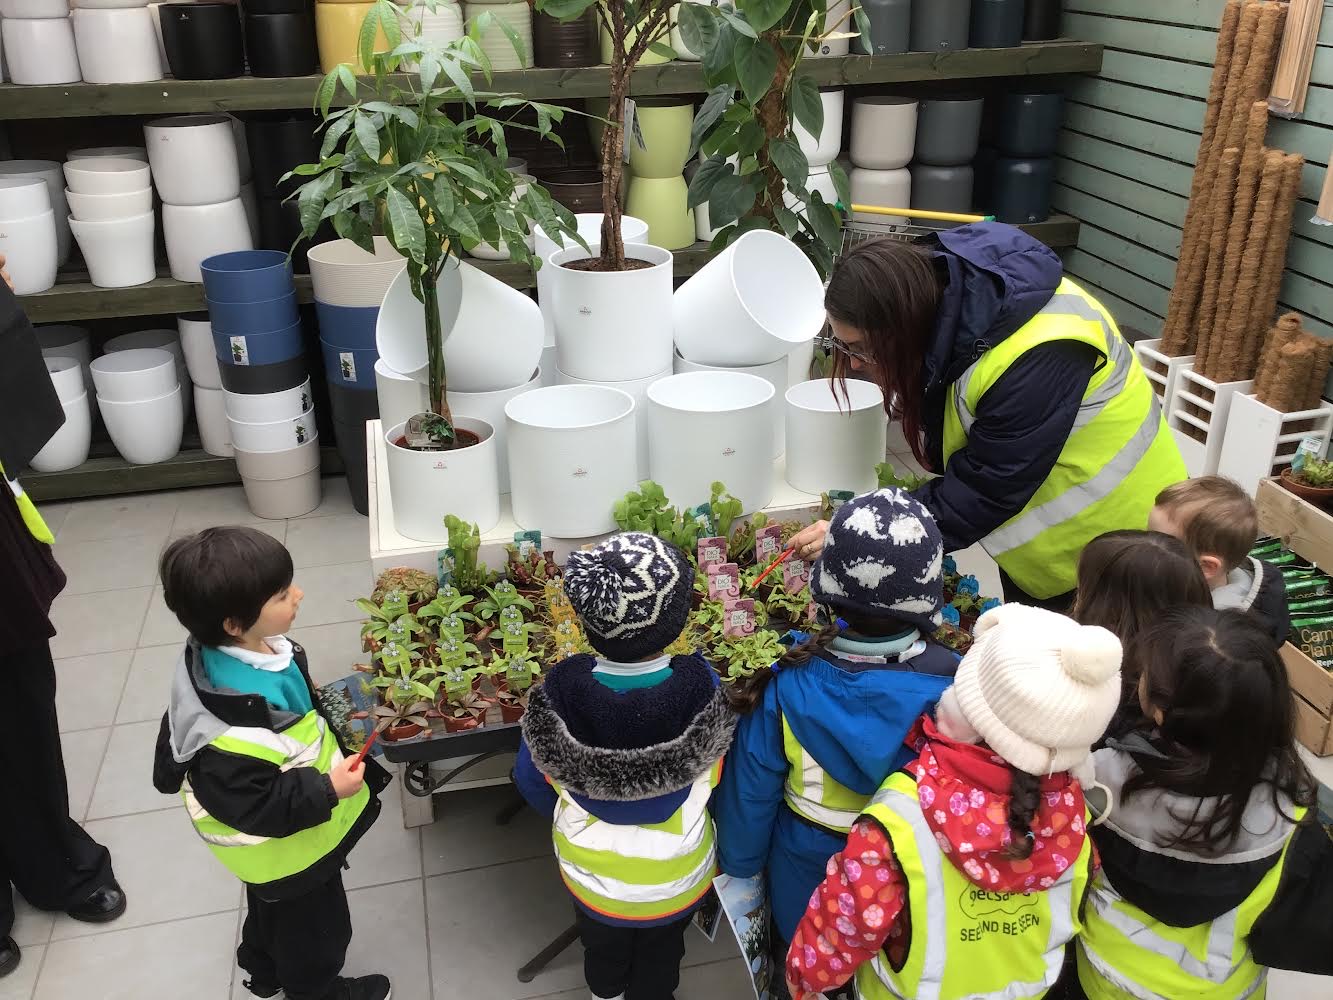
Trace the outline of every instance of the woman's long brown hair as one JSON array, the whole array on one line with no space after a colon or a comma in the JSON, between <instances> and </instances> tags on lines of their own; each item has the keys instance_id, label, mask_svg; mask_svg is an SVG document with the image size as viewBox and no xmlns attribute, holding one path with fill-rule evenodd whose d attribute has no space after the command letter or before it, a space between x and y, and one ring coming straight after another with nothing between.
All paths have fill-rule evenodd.
<instances>
[{"instance_id":1,"label":"woman's long brown hair","mask_svg":"<svg viewBox=\"0 0 1333 1000\"><path fill-rule=\"evenodd\" d=\"M943 291L928 251L912 244L883 238L861 243L845 254L835 267L826 291L825 310L831 318L863 333L865 352L874 360L874 370L863 373L882 388L889 417L902 421L903 432L916 459L929 469L933 465L926 454L924 436L924 362ZM845 356L835 353L834 377L841 380L850 374Z\"/></svg>"}]
</instances>

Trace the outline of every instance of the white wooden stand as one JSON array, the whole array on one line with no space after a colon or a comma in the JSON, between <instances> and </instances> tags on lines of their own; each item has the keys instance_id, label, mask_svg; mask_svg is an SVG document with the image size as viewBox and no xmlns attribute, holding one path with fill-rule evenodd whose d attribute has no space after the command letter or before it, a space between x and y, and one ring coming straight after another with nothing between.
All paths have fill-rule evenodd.
<instances>
[{"instance_id":1,"label":"white wooden stand","mask_svg":"<svg viewBox=\"0 0 1333 1000\"><path fill-rule=\"evenodd\" d=\"M1180 370L1185 366L1193 364L1194 355L1174 357L1163 354L1159 350L1161 339L1140 341L1133 345L1136 354L1162 405L1164 413L1170 414Z\"/></svg>"},{"instance_id":2,"label":"white wooden stand","mask_svg":"<svg viewBox=\"0 0 1333 1000\"><path fill-rule=\"evenodd\" d=\"M1253 380L1236 381L1219 384L1194 371L1191 363L1178 369L1176 386L1168 416L1168 422L1176 439L1190 477L1216 474L1232 400L1236 395L1251 392Z\"/></svg>"},{"instance_id":3,"label":"white wooden stand","mask_svg":"<svg viewBox=\"0 0 1333 1000\"><path fill-rule=\"evenodd\" d=\"M1320 454L1326 449L1333 426L1333 404L1323 401L1318 408L1290 413L1283 413L1261 402L1253 394L1236 394L1232 398L1216 472L1235 480L1248 492L1255 493L1261 480L1279 475L1283 468L1289 467L1302 440L1311 436L1321 441Z\"/></svg>"}]
</instances>

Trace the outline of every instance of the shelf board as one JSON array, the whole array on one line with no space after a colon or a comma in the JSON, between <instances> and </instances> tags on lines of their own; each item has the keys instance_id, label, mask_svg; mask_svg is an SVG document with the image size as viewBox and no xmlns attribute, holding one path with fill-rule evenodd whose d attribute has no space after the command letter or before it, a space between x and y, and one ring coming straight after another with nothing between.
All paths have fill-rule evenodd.
<instances>
[{"instance_id":1,"label":"shelf board","mask_svg":"<svg viewBox=\"0 0 1333 1000\"><path fill-rule=\"evenodd\" d=\"M146 284L124 288L103 288L92 285L83 272L68 272L60 274L56 286L46 291L19 298L28 318L35 323L70 322L113 317L162 315L204 310L203 285L175 280L164 274ZM1073 217L1056 215L1045 222L1020 227L1053 248L1073 247L1077 242L1079 223ZM469 260L475 265L514 287L529 288L535 284L533 271L517 263ZM687 277L699 270L710 256L708 243L698 243L675 253L675 276ZM299 302L307 303L313 300L309 275L296 275L295 280Z\"/></svg>"},{"instance_id":2,"label":"shelf board","mask_svg":"<svg viewBox=\"0 0 1333 1000\"><path fill-rule=\"evenodd\" d=\"M191 81L165 80L147 83L102 85L84 83L36 86L0 85L0 119L18 119L310 108L320 76L289 78L239 78L227 80ZM1102 45L1063 39L1006 48L975 49L876 56L811 57L803 60L800 72L824 86L919 82L1011 76L1095 72L1102 66ZM609 67L598 66L574 69L531 69L495 73L489 89L534 99L553 100L605 96L609 88ZM637 68L630 87L632 95L700 93L706 89L700 62L677 61Z\"/></svg>"}]
</instances>

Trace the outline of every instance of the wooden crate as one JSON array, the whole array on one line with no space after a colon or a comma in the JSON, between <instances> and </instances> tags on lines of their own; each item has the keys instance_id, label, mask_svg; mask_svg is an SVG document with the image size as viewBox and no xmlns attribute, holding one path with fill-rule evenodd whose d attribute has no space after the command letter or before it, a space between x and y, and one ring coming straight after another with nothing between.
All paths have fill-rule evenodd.
<instances>
[{"instance_id":1,"label":"wooden crate","mask_svg":"<svg viewBox=\"0 0 1333 1000\"><path fill-rule=\"evenodd\" d=\"M1326 571L1333 570L1333 516L1310 504L1283 488L1272 478L1259 483L1256 498L1261 534L1278 536L1288 548Z\"/></svg>"},{"instance_id":2,"label":"wooden crate","mask_svg":"<svg viewBox=\"0 0 1333 1000\"><path fill-rule=\"evenodd\" d=\"M1316 756L1333 756L1333 674L1312 660L1296 646L1289 642L1284 645L1281 654L1293 692L1296 739Z\"/></svg>"}]
</instances>

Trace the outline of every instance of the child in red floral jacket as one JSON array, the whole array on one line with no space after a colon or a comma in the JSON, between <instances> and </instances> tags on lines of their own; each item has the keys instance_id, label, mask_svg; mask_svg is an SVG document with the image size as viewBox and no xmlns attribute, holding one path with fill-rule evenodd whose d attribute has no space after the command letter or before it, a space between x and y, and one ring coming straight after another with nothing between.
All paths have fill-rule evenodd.
<instances>
[{"instance_id":1,"label":"child in red floral jacket","mask_svg":"<svg viewBox=\"0 0 1333 1000\"><path fill-rule=\"evenodd\" d=\"M858 997L867 1000L906 996L999 995L1012 983L1024 984L1023 997L1043 997L1061 974L1066 944L1081 928L1081 903L1094 862L1082 789L1076 773L1090 774L1090 746L1100 737L1119 702L1120 644L1109 631L1035 608L1007 604L981 617L976 640L938 706L936 720L924 715L908 739L920 756L885 782L851 832L844 850L829 860L827 878L814 893L787 955L786 978L797 1000L837 989L855 976Z\"/></svg>"}]
</instances>

